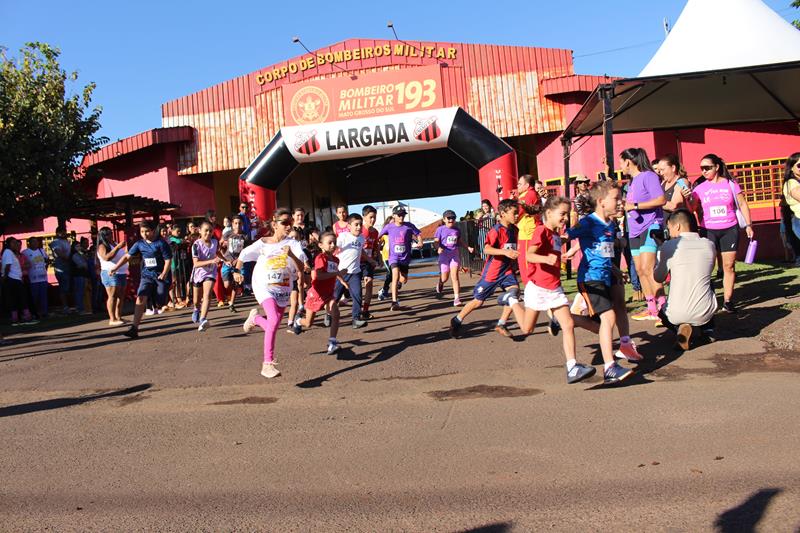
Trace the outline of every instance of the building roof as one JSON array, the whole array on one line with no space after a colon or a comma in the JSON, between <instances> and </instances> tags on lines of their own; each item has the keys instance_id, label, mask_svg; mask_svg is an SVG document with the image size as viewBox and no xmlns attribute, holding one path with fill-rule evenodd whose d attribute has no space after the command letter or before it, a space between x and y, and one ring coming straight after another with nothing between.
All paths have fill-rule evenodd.
<instances>
[{"instance_id":1,"label":"building roof","mask_svg":"<svg viewBox=\"0 0 800 533\"><path fill-rule=\"evenodd\" d=\"M180 206L172 203L135 195L125 195L113 197L99 198L84 201L71 210L71 218L110 221L124 219L129 216L133 218L140 218L166 214L178 209Z\"/></svg>"},{"instance_id":2,"label":"building roof","mask_svg":"<svg viewBox=\"0 0 800 533\"><path fill-rule=\"evenodd\" d=\"M676 23L659 49L638 76L648 77L691 72L698 72L790 62L800 59L800 32L760 0L689 0Z\"/></svg>"},{"instance_id":3,"label":"building roof","mask_svg":"<svg viewBox=\"0 0 800 533\"><path fill-rule=\"evenodd\" d=\"M86 156L83 161L83 166L88 167L143 149L160 144L191 141L193 137L193 129L188 126L156 128L113 142Z\"/></svg>"},{"instance_id":4,"label":"building roof","mask_svg":"<svg viewBox=\"0 0 800 533\"><path fill-rule=\"evenodd\" d=\"M582 92L587 93L591 93L599 84L606 83L619 78L613 78L606 76L578 75L565 76L545 79L542 83L542 91L544 95L549 97L561 94L578 93Z\"/></svg>"}]
</instances>

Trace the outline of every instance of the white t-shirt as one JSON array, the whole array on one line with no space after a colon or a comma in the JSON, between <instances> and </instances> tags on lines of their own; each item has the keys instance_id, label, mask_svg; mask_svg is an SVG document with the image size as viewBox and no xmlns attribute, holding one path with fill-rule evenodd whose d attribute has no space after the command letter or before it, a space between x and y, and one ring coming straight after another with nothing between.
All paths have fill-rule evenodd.
<instances>
[{"instance_id":1,"label":"white t-shirt","mask_svg":"<svg viewBox=\"0 0 800 533\"><path fill-rule=\"evenodd\" d=\"M361 269L360 265L362 252L364 248L365 238L361 235L355 236L348 231L340 234L337 238L337 250L336 254L340 261L339 266L339 270L347 270L348 274L358 273Z\"/></svg>"},{"instance_id":2,"label":"white t-shirt","mask_svg":"<svg viewBox=\"0 0 800 533\"><path fill-rule=\"evenodd\" d=\"M273 298L280 307L288 307L293 280L297 273L296 265L284 251L284 247L289 246L293 254L302 262L306 262L306 257L298 241L291 239L285 239L277 243L270 243L260 239L244 249L238 257L242 263L256 261L253 273L252 285L257 302L262 302L268 298Z\"/></svg>"},{"instance_id":3,"label":"white t-shirt","mask_svg":"<svg viewBox=\"0 0 800 533\"><path fill-rule=\"evenodd\" d=\"M15 253L9 249L5 249L2 254L2 271L5 276L6 265L10 265L8 276L9 278L21 281L22 279L22 269L18 258Z\"/></svg>"},{"instance_id":4,"label":"white t-shirt","mask_svg":"<svg viewBox=\"0 0 800 533\"><path fill-rule=\"evenodd\" d=\"M47 274L46 253L40 248L34 250L27 248L21 252L25 257L29 266L28 276L30 283L36 283L47 282L48 279Z\"/></svg>"}]
</instances>

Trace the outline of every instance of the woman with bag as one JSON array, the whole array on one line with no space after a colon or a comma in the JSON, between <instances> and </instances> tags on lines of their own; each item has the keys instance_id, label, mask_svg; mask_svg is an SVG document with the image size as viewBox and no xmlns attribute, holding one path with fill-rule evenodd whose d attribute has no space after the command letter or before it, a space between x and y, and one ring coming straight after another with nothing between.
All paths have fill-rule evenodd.
<instances>
[{"instance_id":1,"label":"woman with bag","mask_svg":"<svg viewBox=\"0 0 800 533\"><path fill-rule=\"evenodd\" d=\"M722 308L725 312L732 313L737 312L732 303L735 280L735 267L740 228L744 228L748 239L752 240L754 236L751 221L751 214L743 192L729 172L723 160L715 154L709 154L701 159L700 167L704 181L693 189L690 199L691 206L699 215L700 234L713 242L717 252L721 254L723 270L723 290L724 300Z\"/></svg>"}]
</instances>

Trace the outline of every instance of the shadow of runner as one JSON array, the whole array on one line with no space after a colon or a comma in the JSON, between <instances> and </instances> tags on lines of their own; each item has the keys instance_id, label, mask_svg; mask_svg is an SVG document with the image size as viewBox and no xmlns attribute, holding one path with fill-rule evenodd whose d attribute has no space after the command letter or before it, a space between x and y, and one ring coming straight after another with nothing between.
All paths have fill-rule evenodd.
<instances>
[{"instance_id":1,"label":"shadow of runner","mask_svg":"<svg viewBox=\"0 0 800 533\"><path fill-rule=\"evenodd\" d=\"M777 495L782 492L782 489L776 488L762 489L753 494L741 504L720 514L714 524L716 531L723 533L743 533L755 531L756 526L763 516L772 499Z\"/></svg>"},{"instance_id":2,"label":"shadow of runner","mask_svg":"<svg viewBox=\"0 0 800 533\"><path fill-rule=\"evenodd\" d=\"M22 404L8 406L0 408L0 418L27 414L35 412L57 409L77 405L94 401L101 399L128 395L142 392L152 387L152 384L148 383L119 390L77 397L56 398L52 399Z\"/></svg>"},{"instance_id":3,"label":"shadow of runner","mask_svg":"<svg viewBox=\"0 0 800 533\"><path fill-rule=\"evenodd\" d=\"M482 526L477 527L464 530L459 530L458 533L504 533L510 531L512 526L512 522L497 522L495 523L489 524Z\"/></svg>"},{"instance_id":4,"label":"shadow of runner","mask_svg":"<svg viewBox=\"0 0 800 533\"><path fill-rule=\"evenodd\" d=\"M359 357L368 357L373 354L378 354L374 358L324 375L295 384L300 388L316 388L321 386L326 381L341 374L361 368L365 366L382 362L387 361L407 348L412 346L440 341L450 337L447 331L433 331L405 338L399 339L396 343L364 353L359 355Z\"/></svg>"}]
</instances>

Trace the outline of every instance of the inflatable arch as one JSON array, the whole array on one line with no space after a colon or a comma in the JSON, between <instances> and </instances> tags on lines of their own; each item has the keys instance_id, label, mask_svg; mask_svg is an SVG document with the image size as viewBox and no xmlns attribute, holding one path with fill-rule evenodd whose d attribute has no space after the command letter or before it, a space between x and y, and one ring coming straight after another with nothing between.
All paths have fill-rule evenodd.
<instances>
[{"instance_id":1,"label":"inflatable arch","mask_svg":"<svg viewBox=\"0 0 800 533\"><path fill-rule=\"evenodd\" d=\"M497 200L510 197L517 184L517 168L516 153L511 147L458 106L421 112L399 114L301 126L283 127L241 175L241 189L250 199L260 217L267 218L275 208L275 190L302 163L375 156L443 148L448 148L478 171L481 197Z\"/></svg>"}]
</instances>

